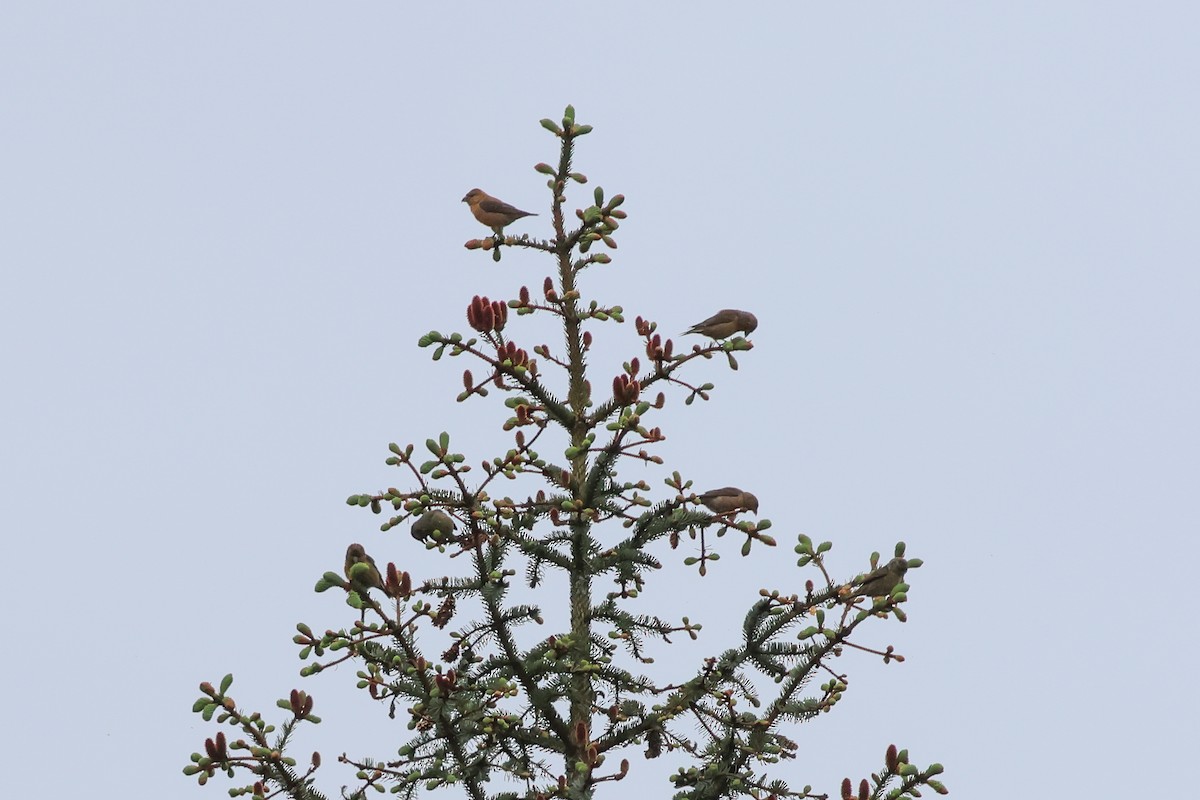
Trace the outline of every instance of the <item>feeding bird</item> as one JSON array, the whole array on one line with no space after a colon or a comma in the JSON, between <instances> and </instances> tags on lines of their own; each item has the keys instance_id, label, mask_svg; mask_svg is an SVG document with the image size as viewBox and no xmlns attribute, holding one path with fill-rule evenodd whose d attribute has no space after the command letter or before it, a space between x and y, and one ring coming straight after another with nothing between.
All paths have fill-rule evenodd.
<instances>
[{"instance_id":1,"label":"feeding bird","mask_svg":"<svg viewBox=\"0 0 1200 800\"><path fill-rule=\"evenodd\" d=\"M881 597L889 595L896 586L903 581L904 576L909 567L906 559L898 556L865 576L860 586L855 592L855 596Z\"/></svg>"},{"instance_id":2,"label":"feeding bird","mask_svg":"<svg viewBox=\"0 0 1200 800\"><path fill-rule=\"evenodd\" d=\"M432 536L435 542L440 542L447 538L455 529L454 520L447 514L439 510L430 510L424 513L412 526L411 533L414 539L423 542Z\"/></svg>"},{"instance_id":3,"label":"feeding bird","mask_svg":"<svg viewBox=\"0 0 1200 800\"><path fill-rule=\"evenodd\" d=\"M353 589L365 595L367 589L376 588L389 594L379 570L374 560L365 550L361 544L353 543L347 549L345 559L344 572ZM365 568L353 569L358 564L366 564Z\"/></svg>"},{"instance_id":4,"label":"feeding bird","mask_svg":"<svg viewBox=\"0 0 1200 800\"><path fill-rule=\"evenodd\" d=\"M711 510L719 514L730 514L743 510L758 514L758 500L752 493L743 491L734 487L725 487L707 491L699 496L700 501Z\"/></svg>"},{"instance_id":5,"label":"feeding bird","mask_svg":"<svg viewBox=\"0 0 1200 800\"><path fill-rule=\"evenodd\" d=\"M712 316L696 324L681 335L700 334L715 339L726 339L739 332L749 334L757 328L758 322L754 314L745 311L734 309L723 309Z\"/></svg>"}]
</instances>

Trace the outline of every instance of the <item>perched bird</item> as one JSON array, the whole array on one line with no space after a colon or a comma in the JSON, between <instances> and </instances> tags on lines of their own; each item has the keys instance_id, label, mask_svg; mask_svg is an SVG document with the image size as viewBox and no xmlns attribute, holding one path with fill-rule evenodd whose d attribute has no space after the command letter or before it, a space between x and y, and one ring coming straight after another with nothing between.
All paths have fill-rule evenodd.
<instances>
[{"instance_id":1,"label":"perched bird","mask_svg":"<svg viewBox=\"0 0 1200 800\"><path fill-rule=\"evenodd\" d=\"M711 510L719 514L730 514L740 511L748 511L758 514L758 500L752 493L743 491L734 487L724 487L707 491L699 496L700 501Z\"/></svg>"},{"instance_id":2,"label":"perched bird","mask_svg":"<svg viewBox=\"0 0 1200 800\"><path fill-rule=\"evenodd\" d=\"M367 589L376 588L388 593L380 572L373 558L367 554L361 544L353 543L347 549L345 559L344 571L353 589L364 594ZM367 568L353 569L356 564L366 564Z\"/></svg>"},{"instance_id":3,"label":"perched bird","mask_svg":"<svg viewBox=\"0 0 1200 800\"><path fill-rule=\"evenodd\" d=\"M537 215L533 213L521 210L496 198L477 188L473 188L462 198L462 202L468 203L472 213L477 220L492 229L498 236L502 235L502 231L505 226L523 217Z\"/></svg>"},{"instance_id":4,"label":"perched bird","mask_svg":"<svg viewBox=\"0 0 1200 800\"><path fill-rule=\"evenodd\" d=\"M889 595L896 586L903 581L904 576L909 567L906 558L898 557L892 559L886 564L872 571L865 576L860 586L856 591L855 596L879 597Z\"/></svg>"},{"instance_id":5,"label":"perched bird","mask_svg":"<svg viewBox=\"0 0 1200 800\"><path fill-rule=\"evenodd\" d=\"M726 339L739 332L749 334L757 328L757 319L752 313L735 309L723 309L707 319L696 324L681 335L700 334L715 339Z\"/></svg>"},{"instance_id":6,"label":"perched bird","mask_svg":"<svg viewBox=\"0 0 1200 800\"><path fill-rule=\"evenodd\" d=\"M454 520L447 514L439 510L429 510L412 525L411 534L414 539L423 542L432 536L435 542L444 541L455 529Z\"/></svg>"}]
</instances>

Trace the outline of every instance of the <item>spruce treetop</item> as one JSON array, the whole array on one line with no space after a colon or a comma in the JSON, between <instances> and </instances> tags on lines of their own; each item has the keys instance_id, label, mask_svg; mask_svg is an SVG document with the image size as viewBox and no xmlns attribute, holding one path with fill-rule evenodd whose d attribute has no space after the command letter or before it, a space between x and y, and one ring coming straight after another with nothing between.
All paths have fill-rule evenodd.
<instances>
[{"instance_id":1,"label":"spruce treetop","mask_svg":"<svg viewBox=\"0 0 1200 800\"><path fill-rule=\"evenodd\" d=\"M613 376L588 371L594 339L626 321L624 308L588 299L582 287L588 271L612 265L625 198L596 187L582 209L567 203L589 179L572 166L580 139L591 132L569 105L560 121L540 121L559 142L557 165L536 164L551 194L549 217L533 215L475 188L462 199L492 235L464 245L493 258L546 255L555 267L540 287L520 286L511 299L469 298L464 332L430 331L418 340L434 359L461 358L465 363L458 403L502 398L509 450L477 462L455 448L444 431L421 444L389 445L387 464L401 471L393 487L351 495L346 502L384 517L379 529L396 534L349 545L343 569L321 575L315 590L343 598L351 611L343 628L317 633L301 622L294 637L308 678L347 661L357 665L357 686L406 726L375 757L341 755L344 797L367 797L384 790L405 798L441 788L477 800L588 799L635 775L642 760L663 757L680 766L669 778L676 798L917 798L923 786L945 794L938 764L919 769L901 749L880 740L884 763L856 783L846 777L838 794L818 793L797 778L808 768L788 730L834 709L849 685L836 660L850 649L901 662L893 648L862 643L860 627L904 620L910 570L922 566L897 542L890 561L874 552L860 575L834 576L829 544L798 534L793 548L803 574L788 589L745 589L749 605L735 641L713 634L709 654L666 681L646 674L653 655L683 635L703 643L709 636L699 621L664 619L639 608L642 589L666 563L703 582L731 541L744 558L778 546L769 519L756 517L761 498L737 486L697 487L662 456L663 416L672 403L709 400L715 388L706 376L716 364L736 370L759 323L753 313L734 309L697 309L705 319L686 332L705 338L680 347L646 316L632 321L638 348ZM203 784L220 772L249 781L229 791L232 796L318 799L319 753L301 762L288 754L299 726L319 723L312 694L295 689L277 703L285 717L277 725L239 707L229 695L231 675L217 687L205 682L193 710L223 726L183 770ZM559 346L531 342L522 335L522 316L551 316L562 329ZM416 547L445 557L446 575L419 578L401 567ZM519 219L526 226L549 219L550 238L504 232ZM661 483L621 477L632 463L661 470ZM557 615L563 627L546 630Z\"/></svg>"}]
</instances>

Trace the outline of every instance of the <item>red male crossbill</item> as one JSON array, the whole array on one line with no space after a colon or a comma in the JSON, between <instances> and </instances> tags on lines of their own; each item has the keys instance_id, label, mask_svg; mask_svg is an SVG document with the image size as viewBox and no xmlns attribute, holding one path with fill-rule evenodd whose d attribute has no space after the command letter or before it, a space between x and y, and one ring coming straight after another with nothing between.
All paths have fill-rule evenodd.
<instances>
[{"instance_id":1,"label":"red male crossbill","mask_svg":"<svg viewBox=\"0 0 1200 800\"><path fill-rule=\"evenodd\" d=\"M685 331L683 335L696 333L715 339L725 339L739 332L749 334L757 328L757 319L752 313L734 309L724 309Z\"/></svg>"},{"instance_id":2,"label":"red male crossbill","mask_svg":"<svg viewBox=\"0 0 1200 800\"><path fill-rule=\"evenodd\" d=\"M523 217L537 215L534 213L521 210L490 195L477 188L473 188L461 199L468 204L473 215L478 221L492 229L498 236L502 235L502 231L505 226Z\"/></svg>"}]
</instances>

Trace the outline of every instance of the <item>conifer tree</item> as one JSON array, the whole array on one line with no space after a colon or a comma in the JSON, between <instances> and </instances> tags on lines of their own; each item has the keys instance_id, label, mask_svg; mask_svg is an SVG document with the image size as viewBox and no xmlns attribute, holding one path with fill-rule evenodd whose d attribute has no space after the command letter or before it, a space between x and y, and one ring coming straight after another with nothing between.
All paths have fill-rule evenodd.
<instances>
[{"instance_id":1,"label":"conifer tree","mask_svg":"<svg viewBox=\"0 0 1200 800\"><path fill-rule=\"evenodd\" d=\"M709 399L715 386L702 375L751 351L754 316L728 309L692 329L705 338L684 349L640 315L633 322L639 349L615 376L589 381L587 358L595 336L626 320L623 308L589 301L580 285L589 272L609 265L625 197L595 188L586 207L570 212L568 191L589 181L572 167L579 139L591 132L568 106L561 122L540 121L560 141L557 165L537 164L551 192L550 239L504 233L505 224L528 214L501 203L485 221L494 235L465 243L499 261L504 251L552 258L555 272L537 292L523 286L508 302L473 296L466 309L470 333L427 333L418 341L437 361L447 355L467 361L458 402L490 402L493 392L503 400L513 447L474 468L444 432L419 446L391 444L388 464L400 470L397 487L351 496L347 502L387 516L380 529L412 535L349 546L342 572L327 571L315 586L351 607L345 627L319 634L302 622L295 637L307 678L346 661L357 665L357 684L387 713L407 722L381 758L341 756L356 777L342 796L367 797L385 789L405 798L440 788L476 800L590 799L637 772L640 759L671 758L680 765L661 794L692 800L729 797L876 798L918 797L923 786L944 794L939 765L917 768L904 751L887 745L882 766L857 782L846 777L836 794L820 793L795 779L807 769L788 730L835 708L848 683L832 662L848 647L874 654L887 663L903 656L860 642L865 630L891 620L904 622L908 571L922 565L898 543L886 564L872 553L869 569L845 581L834 577L829 543L796 536L797 584L785 590L745 589L749 606L737 637L709 635L698 621L664 619L637 607L641 590L666 563L704 582L728 541L740 542L740 556L754 559L777 545L752 493L731 487L698 492L681 471L665 467L660 420L669 404ZM234 796L318 799L319 753L302 765L289 751L301 725L318 723L312 694L296 689L276 704L284 711L278 724L243 709L229 696L232 675L217 686L205 682L193 710L223 725L183 770L204 784L219 771L247 782L229 791ZM709 655L665 682L644 673L652 653L681 636L711 640ZM421 578L368 555L370 549L397 555L417 546L445 556L446 577ZM563 346L529 345L521 335L522 317L549 314L562 328ZM620 476L630 462L662 469L662 486ZM543 605L566 609L562 630L545 631ZM567 596L547 596L549 575L560 575ZM538 602L514 602L516 593Z\"/></svg>"}]
</instances>

